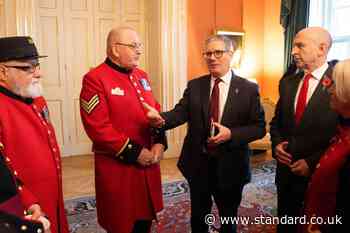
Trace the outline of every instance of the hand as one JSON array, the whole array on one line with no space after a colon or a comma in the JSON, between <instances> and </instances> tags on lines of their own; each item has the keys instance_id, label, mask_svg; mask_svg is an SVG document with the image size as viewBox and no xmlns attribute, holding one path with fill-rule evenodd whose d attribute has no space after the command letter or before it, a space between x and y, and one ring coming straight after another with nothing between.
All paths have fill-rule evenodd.
<instances>
[{"instance_id":1,"label":"hand","mask_svg":"<svg viewBox=\"0 0 350 233\"><path fill-rule=\"evenodd\" d=\"M147 103L143 102L143 106L147 111L147 115L146 115L148 119L151 126L159 128L163 126L165 122L165 121L161 116L157 110L149 105Z\"/></svg>"},{"instance_id":2,"label":"hand","mask_svg":"<svg viewBox=\"0 0 350 233\"><path fill-rule=\"evenodd\" d=\"M306 159L301 159L299 160L298 160L292 164L290 166L292 172L296 175L301 176L305 176L305 177L309 176L311 172L310 171L309 167L305 160Z\"/></svg>"},{"instance_id":3,"label":"hand","mask_svg":"<svg viewBox=\"0 0 350 233\"><path fill-rule=\"evenodd\" d=\"M208 138L208 143L213 145L217 145L221 143L225 142L231 139L231 130L228 128L216 122L213 122L214 128L215 126L218 130L218 134L212 137Z\"/></svg>"},{"instance_id":4,"label":"hand","mask_svg":"<svg viewBox=\"0 0 350 233\"><path fill-rule=\"evenodd\" d=\"M287 145L288 147L288 143L289 142L285 141L280 143L275 147L275 151L276 157L278 161L279 162L288 166L290 166L292 159L292 155L287 152L286 151Z\"/></svg>"},{"instance_id":5,"label":"hand","mask_svg":"<svg viewBox=\"0 0 350 233\"><path fill-rule=\"evenodd\" d=\"M154 157L153 163L157 163L160 162L161 159L163 159L164 153L164 145L159 143L152 145L151 152L153 153Z\"/></svg>"},{"instance_id":6,"label":"hand","mask_svg":"<svg viewBox=\"0 0 350 233\"><path fill-rule=\"evenodd\" d=\"M44 214L41 210L41 209L40 205L36 204L34 204L30 206L27 211L29 214L25 216L26 219L31 220L38 221L41 216L44 216Z\"/></svg>"},{"instance_id":7,"label":"hand","mask_svg":"<svg viewBox=\"0 0 350 233\"><path fill-rule=\"evenodd\" d=\"M137 159L137 162L143 166L148 166L152 164L154 160L154 153L153 155L152 151L148 150L147 148L143 148L140 153L140 154Z\"/></svg>"}]
</instances>

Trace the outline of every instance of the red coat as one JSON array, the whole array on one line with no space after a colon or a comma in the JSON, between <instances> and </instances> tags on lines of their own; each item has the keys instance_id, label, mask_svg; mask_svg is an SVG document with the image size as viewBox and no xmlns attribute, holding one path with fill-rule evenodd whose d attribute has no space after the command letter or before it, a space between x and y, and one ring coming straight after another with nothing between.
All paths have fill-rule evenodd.
<instances>
[{"instance_id":1,"label":"red coat","mask_svg":"<svg viewBox=\"0 0 350 233\"><path fill-rule=\"evenodd\" d=\"M45 100L41 97L34 100L21 98L0 86L0 140L4 145L4 152L11 161L11 165L15 173L24 184L26 189L19 188L25 206L29 207L35 200L29 191L36 197L42 209L48 217L51 223L51 229L52 233L68 233L68 225L64 210L62 187L61 165L59 148L57 144L53 127L49 121L48 110Z\"/></svg>"},{"instance_id":2,"label":"red coat","mask_svg":"<svg viewBox=\"0 0 350 233\"><path fill-rule=\"evenodd\" d=\"M141 147L151 148L151 135L147 119L141 101L146 101L150 106L158 107L153 96L146 73L138 69L134 69L131 73L124 73L113 68L110 61L109 65L103 63L85 75L81 93L81 115L86 132L93 142L93 149L95 153L95 167L96 195L98 219L100 225L110 233L130 233L136 219L154 219L157 212L163 208L160 171L159 164L143 167L134 162L125 162L126 157L137 157Z\"/></svg>"}]
</instances>

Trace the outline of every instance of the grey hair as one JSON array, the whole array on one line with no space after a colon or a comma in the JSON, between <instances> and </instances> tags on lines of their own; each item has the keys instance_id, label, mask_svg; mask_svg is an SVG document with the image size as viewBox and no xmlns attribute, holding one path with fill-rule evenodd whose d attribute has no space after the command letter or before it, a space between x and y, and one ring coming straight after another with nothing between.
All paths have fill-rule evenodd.
<instances>
[{"instance_id":1,"label":"grey hair","mask_svg":"<svg viewBox=\"0 0 350 233\"><path fill-rule=\"evenodd\" d=\"M346 59L337 63L333 71L333 77L332 77L335 83L335 91L336 95L342 102L346 103L350 103L350 59Z\"/></svg>"},{"instance_id":2,"label":"grey hair","mask_svg":"<svg viewBox=\"0 0 350 233\"><path fill-rule=\"evenodd\" d=\"M206 48L208 44L213 41L220 41L224 42L225 46L225 50L230 51L235 51L237 47L236 43L228 37L223 35L213 35L209 37L208 37L205 42L205 46Z\"/></svg>"}]
</instances>

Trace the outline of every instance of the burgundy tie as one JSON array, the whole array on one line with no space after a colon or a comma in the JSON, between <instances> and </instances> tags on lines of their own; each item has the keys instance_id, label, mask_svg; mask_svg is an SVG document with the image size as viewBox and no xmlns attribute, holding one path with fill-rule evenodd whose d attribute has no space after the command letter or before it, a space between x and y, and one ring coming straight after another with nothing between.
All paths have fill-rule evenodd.
<instances>
[{"instance_id":1,"label":"burgundy tie","mask_svg":"<svg viewBox=\"0 0 350 233\"><path fill-rule=\"evenodd\" d=\"M309 80L313 77L312 74L308 73L304 78L300 91L298 97L295 113L295 122L297 126L299 124L303 114L304 113L307 102L307 96L309 84Z\"/></svg>"},{"instance_id":2,"label":"burgundy tie","mask_svg":"<svg viewBox=\"0 0 350 233\"><path fill-rule=\"evenodd\" d=\"M219 99L220 93L219 86L218 84L222 81L220 78L216 78L215 81L212 91L210 103L210 115L211 119L215 122L218 122L219 118Z\"/></svg>"}]
</instances>

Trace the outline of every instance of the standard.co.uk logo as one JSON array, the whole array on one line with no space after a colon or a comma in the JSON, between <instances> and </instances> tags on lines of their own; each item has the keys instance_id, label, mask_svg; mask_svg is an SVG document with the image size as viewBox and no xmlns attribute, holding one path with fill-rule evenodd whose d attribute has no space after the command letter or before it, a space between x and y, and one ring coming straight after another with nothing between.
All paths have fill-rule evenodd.
<instances>
[{"instance_id":1,"label":"standard.co.uk logo","mask_svg":"<svg viewBox=\"0 0 350 233\"><path fill-rule=\"evenodd\" d=\"M312 217L308 219L306 216L296 217L285 216L281 217L261 216L254 217L254 218L246 216L230 217L219 217L219 219L213 214L207 214L204 220L206 224L210 226L215 224L218 219L222 225L229 224L236 224L234 225L243 224L241 225L258 224L264 225L267 224L284 224L282 225L289 224L315 224L319 225L326 224L332 225L337 224L342 224L342 216L336 216L324 218L320 217Z\"/></svg>"}]
</instances>

